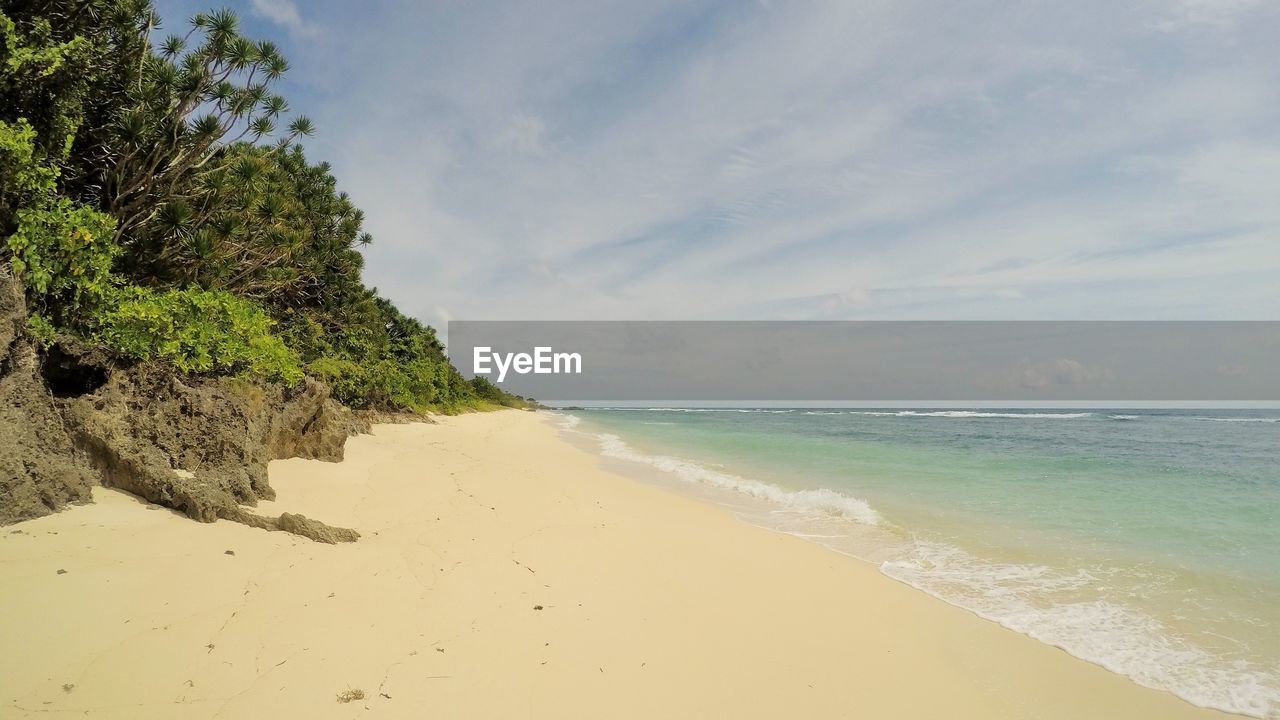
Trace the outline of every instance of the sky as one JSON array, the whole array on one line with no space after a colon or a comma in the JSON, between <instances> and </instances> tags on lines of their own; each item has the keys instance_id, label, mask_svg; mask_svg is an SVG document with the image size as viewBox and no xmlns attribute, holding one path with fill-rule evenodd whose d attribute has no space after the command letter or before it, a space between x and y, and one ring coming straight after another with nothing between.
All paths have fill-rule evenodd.
<instances>
[{"instance_id":1,"label":"sky","mask_svg":"<svg viewBox=\"0 0 1280 720\"><path fill-rule=\"evenodd\" d=\"M319 132L305 143L312 161L329 160L341 186L367 214L366 282L427 323L468 320L825 319L1280 319L1280 3L1273 0L1083 0L1050 2L877 0L699 0L413 1L233 0L248 35L276 39L293 66L281 88L294 111L311 116ZM158 0L167 31L181 31L203 4Z\"/></svg>"}]
</instances>

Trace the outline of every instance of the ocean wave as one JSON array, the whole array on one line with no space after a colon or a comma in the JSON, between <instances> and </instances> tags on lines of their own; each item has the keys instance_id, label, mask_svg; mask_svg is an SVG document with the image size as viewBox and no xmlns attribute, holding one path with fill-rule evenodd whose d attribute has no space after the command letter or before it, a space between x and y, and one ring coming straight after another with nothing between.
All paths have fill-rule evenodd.
<instances>
[{"instance_id":1,"label":"ocean wave","mask_svg":"<svg viewBox=\"0 0 1280 720\"><path fill-rule=\"evenodd\" d=\"M1088 412L1066 413L1021 413L966 411L942 411L920 412L904 411L903 415L908 416L957 418L994 418L1017 419L1075 419L1089 417L1093 414Z\"/></svg>"},{"instance_id":2,"label":"ocean wave","mask_svg":"<svg viewBox=\"0 0 1280 720\"><path fill-rule=\"evenodd\" d=\"M1280 718L1280 668L1251 664L1239 658L1224 657L1179 638L1159 620L1124 604L1123 597L1101 589L1115 580L1106 569L1068 571L1041 565L1001 563L979 558L951 545L912 539L890 551L897 559L881 564L882 573L1003 626L1153 688L1168 691L1196 705L1262 718ZM688 483L729 490L773 504L782 520L774 529L838 549L847 538L827 521L833 518L885 530L900 538L898 530L862 499L827 489L793 491L678 457L642 453L615 434L593 434L605 456L650 466ZM1081 418L1094 413L991 413L976 411L917 411L801 410L812 414L831 413L918 417L1022 417ZM1271 418L1244 418L1254 422Z\"/></svg>"},{"instance_id":3,"label":"ocean wave","mask_svg":"<svg viewBox=\"0 0 1280 720\"><path fill-rule=\"evenodd\" d=\"M1012 419L1077 419L1093 416L1092 412L1060 412L1056 413L1038 412L997 412L962 410L932 410L928 411L908 410L887 411L855 410L806 410L804 415L852 415L886 417L930 417L953 418L989 418ZM1122 416L1126 419L1130 419L1137 416Z\"/></svg>"},{"instance_id":4,"label":"ocean wave","mask_svg":"<svg viewBox=\"0 0 1280 720\"><path fill-rule=\"evenodd\" d=\"M1140 417L1136 415L1112 414L1106 417L1111 420L1124 421L1129 421L1136 420Z\"/></svg>"},{"instance_id":5,"label":"ocean wave","mask_svg":"<svg viewBox=\"0 0 1280 720\"><path fill-rule=\"evenodd\" d=\"M785 414L799 412L805 415L850 415L896 417L986 418L1017 419L1077 419L1093 416L1092 412L1006 412L963 410L854 410L844 409L822 410L813 409L807 410L756 408L692 408L670 407L597 407L590 410L640 412L717 413L770 414Z\"/></svg>"},{"instance_id":6,"label":"ocean wave","mask_svg":"<svg viewBox=\"0 0 1280 720\"><path fill-rule=\"evenodd\" d=\"M559 419L561 428L565 430L574 430L581 424L581 418L572 414L561 412L552 412L551 415Z\"/></svg>"},{"instance_id":7,"label":"ocean wave","mask_svg":"<svg viewBox=\"0 0 1280 720\"><path fill-rule=\"evenodd\" d=\"M643 412L670 412L693 413L739 413L750 414L754 413L769 414L784 414L796 412L794 409L744 408L692 408L670 407L594 407L589 410Z\"/></svg>"},{"instance_id":8,"label":"ocean wave","mask_svg":"<svg viewBox=\"0 0 1280 720\"><path fill-rule=\"evenodd\" d=\"M1219 422L1242 423L1280 423L1280 418L1274 417L1221 417L1193 416L1188 419L1196 421Z\"/></svg>"},{"instance_id":9,"label":"ocean wave","mask_svg":"<svg viewBox=\"0 0 1280 720\"><path fill-rule=\"evenodd\" d=\"M604 456L645 464L663 471L687 482L730 490L755 498L772 502L790 511L832 515L865 525L874 526L880 523L879 515L864 500L827 489L801 490L787 490L771 484L716 470L686 459L670 456L644 454L634 449L618 436L606 433L596 435Z\"/></svg>"},{"instance_id":10,"label":"ocean wave","mask_svg":"<svg viewBox=\"0 0 1280 720\"><path fill-rule=\"evenodd\" d=\"M1080 598L1080 590L1096 583L1097 577L1085 570L1067 574L1044 566L995 563L977 558L953 546L919 541L908 559L884 562L880 569L887 575L1008 628L1130 678L1145 686L1169 691L1196 705L1262 718L1271 718L1280 708L1280 668L1267 670L1219 657L1175 637L1154 618L1105 599L1053 600L1055 593Z\"/></svg>"},{"instance_id":11,"label":"ocean wave","mask_svg":"<svg viewBox=\"0 0 1280 720\"><path fill-rule=\"evenodd\" d=\"M944 410L926 411L902 410L893 412L879 411L847 411L851 414L873 416L916 417L967 418L1035 419L1077 419L1093 416L1091 412L1050 413L1040 412L996 412L961 410Z\"/></svg>"}]
</instances>

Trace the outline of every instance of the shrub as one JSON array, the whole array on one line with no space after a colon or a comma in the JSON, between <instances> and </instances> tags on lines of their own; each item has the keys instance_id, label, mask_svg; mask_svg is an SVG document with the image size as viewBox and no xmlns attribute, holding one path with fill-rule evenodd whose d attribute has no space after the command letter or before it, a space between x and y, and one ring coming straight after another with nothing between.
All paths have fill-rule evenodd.
<instances>
[{"instance_id":1,"label":"shrub","mask_svg":"<svg viewBox=\"0 0 1280 720\"><path fill-rule=\"evenodd\" d=\"M486 377L477 375L470 382L474 392L478 398L491 402L502 403L506 398L505 394Z\"/></svg>"},{"instance_id":2,"label":"shrub","mask_svg":"<svg viewBox=\"0 0 1280 720\"><path fill-rule=\"evenodd\" d=\"M48 305L51 300L65 316L73 317L82 310L91 311L102 304L115 285L110 268L119 248L113 241L114 218L60 197L45 207L21 209L17 213L17 229L6 242L12 268L33 296Z\"/></svg>"},{"instance_id":3,"label":"shrub","mask_svg":"<svg viewBox=\"0 0 1280 720\"><path fill-rule=\"evenodd\" d=\"M379 408L408 410L424 412L435 407L442 394L442 376L439 364L427 359L419 359L407 362L385 357L370 363L359 363L343 358L323 357L306 366L309 372L330 386L333 396L343 403L360 408Z\"/></svg>"},{"instance_id":4,"label":"shrub","mask_svg":"<svg viewBox=\"0 0 1280 720\"><path fill-rule=\"evenodd\" d=\"M3 179L0 189L0 209L9 209L21 206L33 200L50 196L56 191L56 181L59 173L56 167L40 160L40 155L36 148L36 132L26 119L21 118L15 123L0 122L0 175Z\"/></svg>"},{"instance_id":5,"label":"shrub","mask_svg":"<svg viewBox=\"0 0 1280 720\"><path fill-rule=\"evenodd\" d=\"M259 307L248 301L225 292L196 289L157 291L139 287L131 287L120 291L115 306L103 313L94 332L98 340L127 356L142 359L163 359L186 373L230 372L292 383L303 378L298 356L270 331L274 323Z\"/></svg>"},{"instance_id":6,"label":"shrub","mask_svg":"<svg viewBox=\"0 0 1280 720\"><path fill-rule=\"evenodd\" d=\"M55 341L57 337L57 330L48 320L41 315L32 313L34 314L29 315L26 324L27 334L39 345L46 348L52 345Z\"/></svg>"},{"instance_id":7,"label":"shrub","mask_svg":"<svg viewBox=\"0 0 1280 720\"><path fill-rule=\"evenodd\" d=\"M331 394L336 399L352 407L362 408L370 406L364 395L367 383L362 367L357 363L350 360L333 357L322 357L307 365L307 371L330 387Z\"/></svg>"},{"instance_id":8,"label":"shrub","mask_svg":"<svg viewBox=\"0 0 1280 720\"><path fill-rule=\"evenodd\" d=\"M469 386L444 360L422 357L410 360L387 357L362 363L349 359L326 356L307 364L307 372L329 385L334 398L352 407L409 410L418 412L435 411L453 412L474 399Z\"/></svg>"},{"instance_id":9,"label":"shrub","mask_svg":"<svg viewBox=\"0 0 1280 720\"><path fill-rule=\"evenodd\" d=\"M495 385L484 376L476 376L469 381L473 393L476 398L482 401L507 407L522 408L529 406L529 402L523 398L504 391Z\"/></svg>"},{"instance_id":10,"label":"shrub","mask_svg":"<svg viewBox=\"0 0 1280 720\"><path fill-rule=\"evenodd\" d=\"M5 244L9 265L25 286L31 298L39 308L54 310L54 322L74 321L82 311L91 312L102 304L115 282L111 269L120 247L114 242L115 220L111 216L56 195L57 168L42 158L35 148L35 132L24 119L14 124L0 123L0 230L13 229Z\"/></svg>"}]
</instances>

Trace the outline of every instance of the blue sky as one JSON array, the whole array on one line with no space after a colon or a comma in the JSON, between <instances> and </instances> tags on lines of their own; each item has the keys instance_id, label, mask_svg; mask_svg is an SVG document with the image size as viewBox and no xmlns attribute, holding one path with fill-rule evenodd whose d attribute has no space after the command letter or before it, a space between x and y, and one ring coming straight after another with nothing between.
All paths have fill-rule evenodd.
<instances>
[{"instance_id":1,"label":"blue sky","mask_svg":"<svg viewBox=\"0 0 1280 720\"><path fill-rule=\"evenodd\" d=\"M251 35L277 38L293 66L284 89L294 110L310 115L320 130L306 145L311 159L331 161L341 184L366 211L375 242L367 253L366 279L408 311L433 324L458 319L1280 319L1280 4L1269 0L876 1L564 2L310 2L243 0L234 3ZM159 1L169 31L204 5Z\"/></svg>"}]
</instances>

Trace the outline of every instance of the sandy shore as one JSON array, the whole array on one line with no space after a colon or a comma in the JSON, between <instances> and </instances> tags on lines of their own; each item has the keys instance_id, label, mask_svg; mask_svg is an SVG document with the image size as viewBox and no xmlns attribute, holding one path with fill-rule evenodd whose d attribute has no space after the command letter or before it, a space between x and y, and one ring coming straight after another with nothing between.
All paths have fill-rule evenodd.
<instances>
[{"instance_id":1,"label":"sandy shore","mask_svg":"<svg viewBox=\"0 0 1280 720\"><path fill-rule=\"evenodd\" d=\"M177 718L722 718L1222 718L1030 640L884 577L875 568L795 538L747 526L720 508L603 471L594 456L560 439L549 418L514 411L444 419L439 425L378 426L374 435L352 439L344 464L294 460L272 463L271 480L280 497L262 512L295 511L364 533L355 545L330 546L230 523L198 524L115 491L96 490L97 504L0 530L0 717ZM365 698L342 704L336 697L360 689Z\"/></svg>"}]
</instances>

